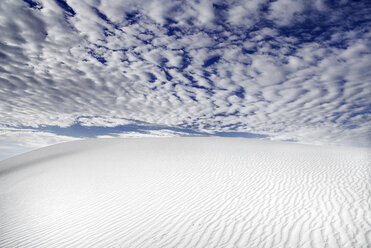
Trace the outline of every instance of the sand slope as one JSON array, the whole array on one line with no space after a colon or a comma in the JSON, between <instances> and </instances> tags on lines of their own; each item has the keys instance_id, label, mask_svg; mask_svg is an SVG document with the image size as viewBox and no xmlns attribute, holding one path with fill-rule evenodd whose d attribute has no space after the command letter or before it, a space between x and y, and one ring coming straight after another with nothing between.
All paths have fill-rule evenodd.
<instances>
[{"instance_id":1,"label":"sand slope","mask_svg":"<svg viewBox=\"0 0 371 248\"><path fill-rule=\"evenodd\" d=\"M371 182L370 149L322 147L244 139L204 138L144 138L140 139L108 139L71 142L45 148L0 162L0 247L313 247L367 247L371 245Z\"/></svg>"}]
</instances>

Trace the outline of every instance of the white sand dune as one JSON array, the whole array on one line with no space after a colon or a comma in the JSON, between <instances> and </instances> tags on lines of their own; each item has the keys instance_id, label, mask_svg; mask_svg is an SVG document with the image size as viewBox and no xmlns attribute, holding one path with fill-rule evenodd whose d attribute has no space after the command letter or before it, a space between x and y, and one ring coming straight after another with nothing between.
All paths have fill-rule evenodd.
<instances>
[{"instance_id":1,"label":"white sand dune","mask_svg":"<svg viewBox=\"0 0 371 248\"><path fill-rule=\"evenodd\" d=\"M69 142L41 149L0 162L0 247L250 247L371 247L371 170L369 149L334 147L324 147L244 139L208 138L144 138L140 139L106 139Z\"/></svg>"}]
</instances>

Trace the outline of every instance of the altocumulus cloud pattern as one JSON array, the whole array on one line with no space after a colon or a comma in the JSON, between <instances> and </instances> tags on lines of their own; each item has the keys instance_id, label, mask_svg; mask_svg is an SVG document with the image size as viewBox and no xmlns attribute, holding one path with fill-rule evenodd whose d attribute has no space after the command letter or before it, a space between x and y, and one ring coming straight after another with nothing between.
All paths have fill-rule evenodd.
<instances>
[{"instance_id":1,"label":"altocumulus cloud pattern","mask_svg":"<svg viewBox=\"0 0 371 248\"><path fill-rule=\"evenodd\" d=\"M371 1L349 1L301 0L201 1L61 0L1 0L0 5L0 143L4 156L24 150L62 141L76 139L80 130L90 129L90 136L165 135L210 134L227 132L256 134L273 139L303 142L369 146L370 135L371 89L370 29ZM103 128L106 132L94 132Z\"/></svg>"}]
</instances>

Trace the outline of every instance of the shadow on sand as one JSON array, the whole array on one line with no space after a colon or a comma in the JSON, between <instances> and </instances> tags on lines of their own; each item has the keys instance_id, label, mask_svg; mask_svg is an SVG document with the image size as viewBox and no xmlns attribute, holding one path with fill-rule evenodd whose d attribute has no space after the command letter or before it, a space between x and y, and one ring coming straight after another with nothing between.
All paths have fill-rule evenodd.
<instances>
[{"instance_id":1,"label":"shadow on sand","mask_svg":"<svg viewBox=\"0 0 371 248\"><path fill-rule=\"evenodd\" d=\"M54 160L63 157L69 156L73 154L79 153L82 151L80 150L66 150L68 151L62 150L64 151L59 151L53 152L49 154L45 154L44 156L40 156L38 151L37 153L37 157L32 156L34 152L31 152L23 155L25 156L21 158L11 158L2 162L2 164L0 167L0 177L4 176L11 173L38 165L39 164Z\"/></svg>"}]
</instances>

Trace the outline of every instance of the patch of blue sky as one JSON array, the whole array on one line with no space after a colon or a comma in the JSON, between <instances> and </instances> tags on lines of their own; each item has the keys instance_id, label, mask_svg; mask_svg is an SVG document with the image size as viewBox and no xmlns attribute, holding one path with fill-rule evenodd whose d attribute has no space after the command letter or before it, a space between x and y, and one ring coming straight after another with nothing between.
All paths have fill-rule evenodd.
<instances>
[{"instance_id":1,"label":"patch of blue sky","mask_svg":"<svg viewBox=\"0 0 371 248\"><path fill-rule=\"evenodd\" d=\"M37 130L42 131L53 133L59 135L81 138L94 138L98 136L118 133L125 132L131 132L133 131L140 132L140 128L135 125L125 125L113 127L95 126L83 126L79 124L74 124L68 127L50 126L46 126L38 128Z\"/></svg>"},{"instance_id":2,"label":"patch of blue sky","mask_svg":"<svg viewBox=\"0 0 371 248\"><path fill-rule=\"evenodd\" d=\"M105 65L107 61L104 57L99 55L92 49L89 49L91 50L87 53L89 54L99 62L104 65Z\"/></svg>"},{"instance_id":3,"label":"patch of blue sky","mask_svg":"<svg viewBox=\"0 0 371 248\"><path fill-rule=\"evenodd\" d=\"M93 126L83 126L78 123L76 123L68 127L63 127L48 125L36 128L26 126L16 127L25 130L46 132L58 135L71 137L78 138L96 138L99 136L111 135L127 133L131 133L146 134L152 131L162 131L160 130L169 131L173 131L177 133L181 136L195 136L210 137L214 136L221 137L230 137L253 138L268 138L268 135L250 133L246 132L237 132L233 131L227 132L216 132L212 133L208 132L196 131L191 126L182 128L183 127L173 127L157 125L144 125L139 124L121 125L113 127Z\"/></svg>"},{"instance_id":4,"label":"patch of blue sky","mask_svg":"<svg viewBox=\"0 0 371 248\"><path fill-rule=\"evenodd\" d=\"M117 29L119 28L116 24L109 20L109 18L97 8L96 7L92 7L92 8L97 15L97 16L103 20L107 23L111 25L115 28Z\"/></svg>"},{"instance_id":5,"label":"patch of blue sky","mask_svg":"<svg viewBox=\"0 0 371 248\"><path fill-rule=\"evenodd\" d=\"M162 69L165 74L167 80L170 81L173 79L173 78L169 72L165 69L164 68Z\"/></svg>"},{"instance_id":6,"label":"patch of blue sky","mask_svg":"<svg viewBox=\"0 0 371 248\"><path fill-rule=\"evenodd\" d=\"M228 12L229 7L227 3L220 2L218 3L213 3L214 14L216 18L216 23L220 25L225 26L226 20L227 20Z\"/></svg>"},{"instance_id":7,"label":"patch of blue sky","mask_svg":"<svg viewBox=\"0 0 371 248\"><path fill-rule=\"evenodd\" d=\"M30 8L39 9L43 8L42 7L41 4L36 1L30 0L23 0L24 2L28 4Z\"/></svg>"},{"instance_id":8,"label":"patch of blue sky","mask_svg":"<svg viewBox=\"0 0 371 248\"><path fill-rule=\"evenodd\" d=\"M209 58L204 61L203 67L208 67L218 62L221 58L221 56L220 55L217 55L213 56Z\"/></svg>"},{"instance_id":9,"label":"patch of blue sky","mask_svg":"<svg viewBox=\"0 0 371 248\"><path fill-rule=\"evenodd\" d=\"M253 54L257 52L258 51L257 47L247 48L243 48L245 47L241 48L241 52L244 54Z\"/></svg>"},{"instance_id":10,"label":"patch of blue sky","mask_svg":"<svg viewBox=\"0 0 371 248\"><path fill-rule=\"evenodd\" d=\"M187 67L191 65L192 61L191 56L190 56L185 48L181 48L183 49L179 49L182 51L181 66L176 69L180 72L183 72Z\"/></svg>"},{"instance_id":11,"label":"patch of blue sky","mask_svg":"<svg viewBox=\"0 0 371 248\"><path fill-rule=\"evenodd\" d=\"M60 7L64 10L66 14L70 16L74 16L76 14L74 10L73 11L73 7L72 9L65 0L55 0L55 1L58 5Z\"/></svg>"},{"instance_id":12,"label":"patch of blue sky","mask_svg":"<svg viewBox=\"0 0 371 248\"><path fill-rule=\"evenodd\" d=\"M235 95L240 98L243 99L245 98L245 89L242 87L241 87L236 91L234 93Z\"/></svg>"},{"instance_id":13,"label":"patch of blue sky","mask_svg":"<svg viewBox=\"0 0 371 248\"><path fill-rule=\"evenodd\" d=\"M157 79L157 78L153 73L149 72L146 73L149 78L148 80L150 83L154 83Z\"/></svg>"},{"instance_id":14,"label":"patch of blue sky","mask_svg":"<svg viewBox=\"0 0 371 248\"><path fill-rule=\"evenodd\" d=\"M128 125L121 125L114 127L92 126L83 126L77 123L68 127L48 126L40 127L35 130L53 133L59 135L81 138L95 138L99 136L133 132L140 133L146 133L150 131L168 130L185 133L186 134L198 134L200 135L204 133L191 130L192 129L169 127L165 126L143 125L132 124Z\"/></svg>"},{"instance_id":15,"label":"patch of blue sky","mask_svg":"<svg viewBox=\"0 0 371 248\"><path fill-rule=\"evenodd\" d=\"M115 33L109 30L108 28L104 27L103 29L104 35L105 37L114 36L115 36Z\"/></svg>"},{"instance_id":16,"label":"patch of blue sky","mask_svg":"<svg viewBox=\"0 0 371 248\"><path fill-rule=\"evenodd\" d=\"M184 30L174 24L178 24L177 23L174 19L170 18L166 18L165 21L166 21L164 25L162 26L168 31L166 32L167 36L173 36L177 39L181 38L184 34Z\"/></svg>"},{"instance_id":17,"label":"patch of blue sky","mask_svg":"<svg viewBox=\"0 0 371 248\"><path fill-rule=\"evenodd\" d=\"M131 12L127 12L126 15L126 20L127 20L129 25L132 25L138 22L139 20L139 12L137 11L133 11Z\"/></svg>"}]
</instances>

